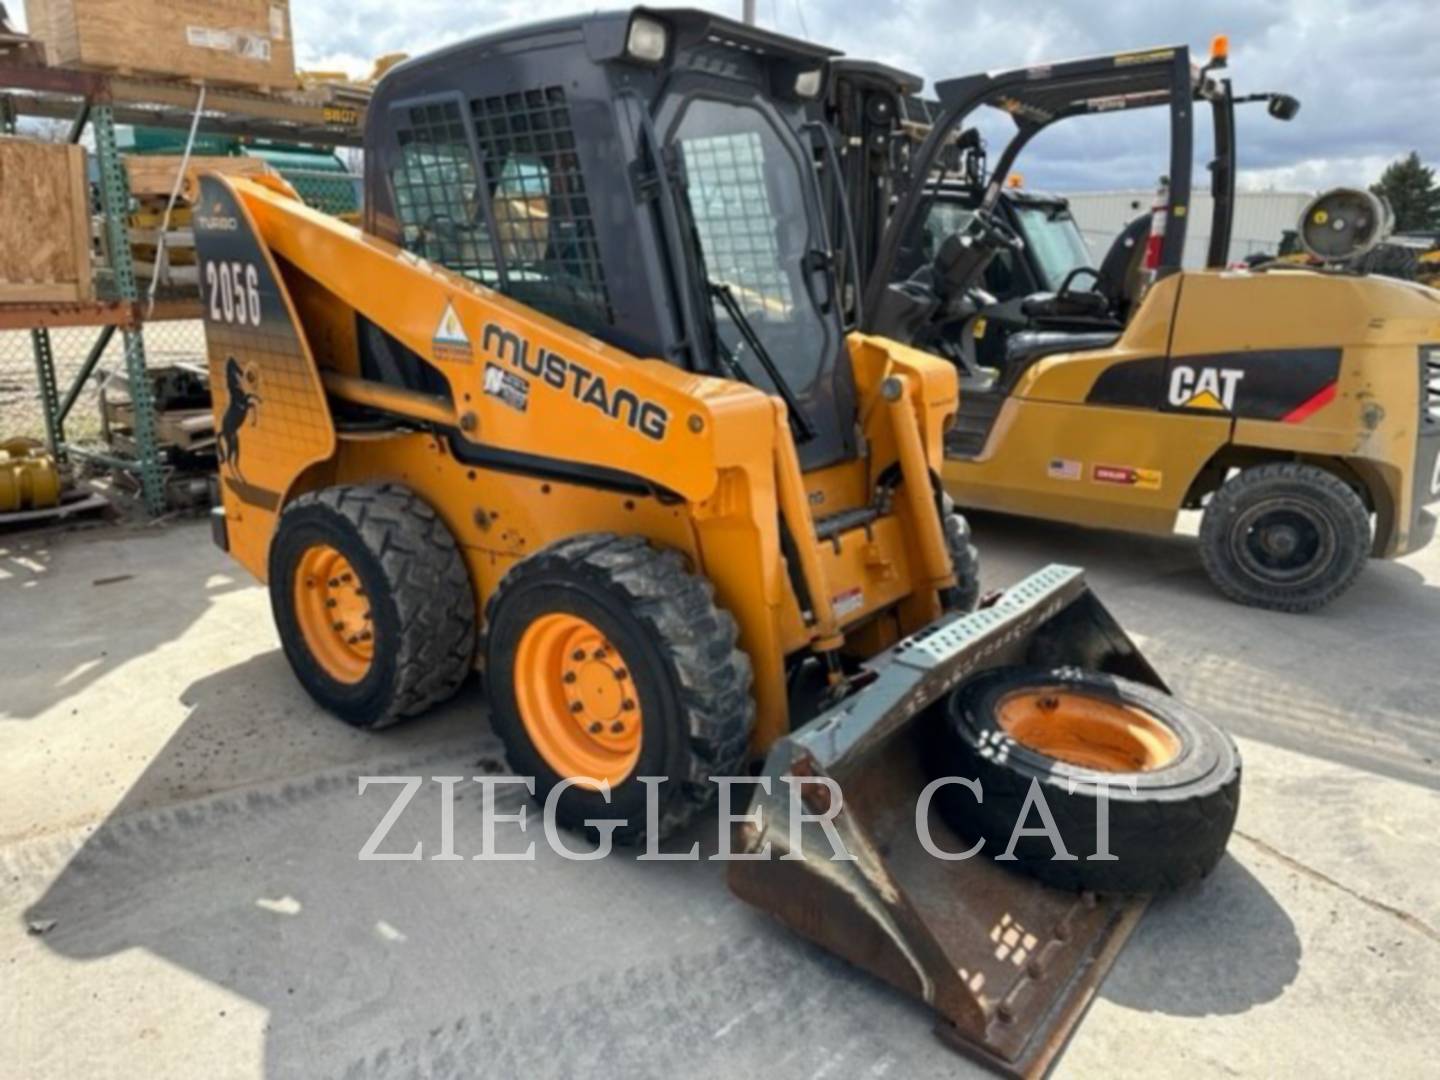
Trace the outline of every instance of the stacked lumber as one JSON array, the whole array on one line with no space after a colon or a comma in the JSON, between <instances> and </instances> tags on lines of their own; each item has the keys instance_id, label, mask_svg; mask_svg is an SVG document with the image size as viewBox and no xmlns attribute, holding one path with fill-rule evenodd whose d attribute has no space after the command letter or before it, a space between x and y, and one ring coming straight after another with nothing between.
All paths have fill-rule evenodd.
<instances>
[{"instance_id":1,"label":"stacked lumber","mask_svg":"<svg viewBox=\"0 0 1440 1080\"><path fill-rule=\"evenodd\" d=\"M289 0L27 0L30 33L45 42L48 62L53 66L193 80L258 89L263 91L293 89L296 83Z\"/></svg>"},{"instance_id":2,"label":"stacked lumber","mask_svg":"<svg viewBox=\"0 0 1440 1080\"><path fill-rule=\"evenodd\" d=\"M341 71L301 70L298 74L301 89L286 96L296 101L317 106L323 109L327 122L357 126L369 105L375 84L393 67L409 58L407 53L397 52L382 55L374 63L371 73L363 79L356 79Z\"/></svg>"},{"instance_id":3,"label":"stacked lumber","mask_svg":"<svg viewBox=\"0 0 1440 1080\"><path fill-rule=\"evenodd\" d=\"M213 172L239 176L255 176L273 173L272 169L262 160L248 157L192 157L187 166L164 236L166 255L162 269L159 251L166 208L183 159L177 155L129 155L124 159L135 207L129 217L129 237L137 276L148 281L160 272L162 285L199 286L191 212L199 197L199 178L202 173Z\"/></svg>"},{"instance_id":4,"label":"stacked lumber","mask_svg":"<svg viewBox=\"0 0 1440 1080\"><path fill-rule=\"evenodd\" d=\"M78 146L37 142L20 138L0 137L0 303L81 303L93 298L91 212L85 150Z\"/></svg>"}]
</instances>

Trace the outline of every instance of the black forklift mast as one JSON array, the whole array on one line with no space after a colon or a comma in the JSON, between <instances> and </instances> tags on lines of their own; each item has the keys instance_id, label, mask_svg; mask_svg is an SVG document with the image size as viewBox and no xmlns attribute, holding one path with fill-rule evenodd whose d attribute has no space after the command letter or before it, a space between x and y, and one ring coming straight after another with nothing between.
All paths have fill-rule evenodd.
<instances>
[{"instance_id":1,"label":"black forklift mast","mask_svg":"<svg viewBox=\"0 0 1440 1080\"><path fill-rule=\"evenodd\" d=\"M921 209L928 178L951 136L977 108L987 105L1009 112L1018 128L992 170L979 208L992 211L1016 159L1033 137L1053 123L1076 116L1167 104L1171 118L1168 214L1161 248L1160 273L1175 272L1182 263L1190 197L1194 100L1216 84L1192 66L1187 46L1175 46L970 76L940 82L935 87L943 111L910 161L909 178L881 241L866 286L866 309L875 313L891 280L908 225Z\"/></svg>"},{"instance_id":2,"label":"black forklift mast","mask_svg":"<svg viewBox=\"0 0 1440 1080\"><path fill-rule=\"evenodd\" d=\"M1188 46L1171 46L957 78L936 84L939 104L924 142L910 157L907 179L894 185L899 198L866 276L865 308L872 313L880 310L880 297L892 279L907 229L921 210L929 178L969 116L979 107L990 106L1011 114L1017 129L992 169L979 206L986 212L994 209L1018 156L1035 136L1056 122L1076 116L1166 106L1170 117L1167 214L1156 276L1172 274L1182 267L1191 197L1195 104L1206 101L1211 105L1215 156L1210 165L1214 213L1206 265L1215 269L1226 265L1233 226L1236 176L1235 104L1265 100L1271 117L1289 121L1299 109L1299 101L1285 94L1261 93L1235 98L1229 78L1215 76L1227 63L1228 41L1218 36L1205 65L1193 64Z\"/></svg>"},{"instance_id":3,"label":"black forklift mast","mask_svg":"<svg viewBox=\"0 0 1440 1080\"><path fill-rule=\"evenodd\" d=\"M849 214L861 283L867 280L890 214L897 176L904 169L903 144L899 137L907 123L906 100L919 93L925 81L919 76L879 63L841 58L831 60L828 93L810 109L811 115L838 135L843 189L837 193L833 179L824 169L827 203L833 214L832 236L846 235L840 215Z\"/></svg>"}]
</instances>

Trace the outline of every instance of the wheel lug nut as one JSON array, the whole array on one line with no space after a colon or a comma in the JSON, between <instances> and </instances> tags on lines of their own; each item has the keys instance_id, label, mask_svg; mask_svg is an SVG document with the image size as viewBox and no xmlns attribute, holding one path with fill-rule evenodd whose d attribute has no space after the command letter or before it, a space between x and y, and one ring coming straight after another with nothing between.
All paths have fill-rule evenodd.
<instances>
[{"instance_id":1,"label":"wheel lug nut","mask_svg":"<svg viewBox=\"0 0 1440 1080\"><path fill-rule=\"evenodd\" d=\"M595 661L603 660L606 655L606 651L603 649L598 649L592 654Z\"/></svg>"},{"instance_id":2,"label":"wheel lug nut","mask_svg":"<svg viewBox=\"0 0 1440 1080\"><path fill-rule=\"evenodd\" d=\"M340 583L338 579L334 578L328 580L328 584L330 588L334 588L338 587Z\"/></svg>"},{"instance_id":3,"label":"wheel lug nut","mask_svg":"<svg viewBox=\"0 0 1440 1080\"><path fill-rule=\"evenodd\" d=\"M331 598L326 601L326 607L333 608L339 605L336 599Z\"/></svg>"},{"instance_id":4,"label":"wheel lug nut","mask_svg":"<svg viewBox=\"0 0 1440 1080\"><path fill-rule=\"evenodd\" d=\"M572 653L572 659L577 662L582 661L586 659L586 653L582 650L577 650Z\"/></svg>"},{"instance_id":5,"label":"wheel lug nut","mask_svg":"<svg viewBox=\"0 0 1440 1080\"><path fill-rule=\"evenodd\" d=\"M633 711L636 707L636 702L632 699L625 699L621 707L626 711Z\"/></svg>"},{"instance_id":6,"label":"wheel lug nut","mask_svg":"<svg viewBox=\"0 0 1440 1080\"><path fill-rule=\"evenodd\" d=\"M624 668L619 668L614 673L614 677L618 680L624 680L628 678L629 672Z\"/></svg>"},{"instance_id":7,"label":"wheel lug nut","mask_svg":"<svg viewBox=\"0 0 1440 1080\"><path fill-rule=\"evenodd\" d=\"M353 579L353 575L349 573L346 573L341 576L340 580L345 583L350 583Z\"/></svg>"},{"instance_id":8,"label":"wheel lug nut","mask_svg":"<svg viewBox=\"0 0 1440 1080\"><path fill-rule=\"evenodd\" d=\"M617 721L611 724L611 732L614 734L621 734L625 730L625 726L623 722Z\"/></svg>"},{"instance_id":9,"label":"wheel lug nut","mask_svg":"<svg viewBox=\"0 0 1440 1080\"><path fill-rule=\"evenodd\" d=\"M583 704L580 702L575 702L570 705L571 713L579 713L583 711Z\"/></svg>"},{"instance_id":10,"label":"wheel lug nut","mask_svg":"<svg viewBox=\"0 0 1440 1080\"><path fill-rule=\"evenodd\" d=\"M566 672L564 676L563 681L568 684L574 684L577 680L577 675L573 672Z\"/></svg>"},{"instance_id":11,"label":"wheel lug nut","mask_svg":"<svg viewBox=\"0 0 1440 1080\"><path fill-rule=\"evenodd\" d=\"M592 734L598 734L602 731L603 725L598 722L594 722L589 725L588 731Z\"/></svg>"},{"instance_id":12,"label":"wheel lug nut","mask_svg":"<svg viewBox=\"0 0 1440 1080\"><path fill-rule=\"evenodd\" d=\"M333 628L336 632L343 631L345 623L338 621L333 624Z\"/></svg>"}]
</instances>

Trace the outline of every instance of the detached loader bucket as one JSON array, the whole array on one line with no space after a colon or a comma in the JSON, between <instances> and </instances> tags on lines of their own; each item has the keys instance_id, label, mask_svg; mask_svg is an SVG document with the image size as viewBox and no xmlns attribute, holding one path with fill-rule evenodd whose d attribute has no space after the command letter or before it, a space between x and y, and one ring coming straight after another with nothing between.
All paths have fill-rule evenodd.
<instances>
[{"instance_id":1,"label":"detached loader bucket","mask_svg":"<svg viewBox=\"0 0 1440 1080\"><path fill-rule=\"evenodd\" d=\"M770 859L729 863L729 884L735 893L803 935L932 1007L939 1015L937 1033L952 1045L1010 1076L1042 1074L1058 1054L1145 908L1145 901L1104 899L1053 890L1007 869L984 852L962 861L943 861L923 848L916 820L918 796L943 767L934 750L940 710L929 708L980 671L1008 664L1070 665L1109 672L1166 689L1073 567L1051 566L1009 590L995 605L974 614L943 619L866 666L875 678L870 685L776 744L766 762L771 794L758 791L750 812L760 824L742 823L736 830L734 849L751 853L771 844ZM832 823L854 861L834 861L820 824L801 823L802 859L780 859L790 848L791 792L782 776L828 776L839 785L842 807ZM935 847L955 854L971 847L939 815L939 798L931 800L927 823ZM830 809L823 785L801 784L811 814Z\"/></svg>"}]
</instances>

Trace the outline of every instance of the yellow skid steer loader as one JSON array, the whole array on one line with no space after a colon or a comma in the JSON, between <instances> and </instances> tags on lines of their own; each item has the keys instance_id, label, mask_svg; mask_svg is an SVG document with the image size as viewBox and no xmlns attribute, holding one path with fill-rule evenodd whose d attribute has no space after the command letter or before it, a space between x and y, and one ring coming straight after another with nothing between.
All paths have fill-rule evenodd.
<instances>
[{"instance_id":1,"label":"yellow skid steer loader","mask_svg":"<svg viewBox=\"0 0 1440 1080\"><path fill-rule=\"evenodd\" d=\"M740 851L765 858L732 864L731 885L741 896L936 1009L946 1037L1005 1071L1033 1073L1051 1061L1136 921L1148 893L1205 875L1221 856L1234 819L1240 769L1232 744L1177 702L1072 568L1050 567L978 609L976 553L938 485L944 430L959 408L953 367L895 342L847 331L815 155L834 151L804 120L805 103L822 92L831 51L694 11L634 11L551 22L477 39L396 67L378 85L368 118L364 230L307 209L280 179L206 176L196 220L221 460L215 540L268 586L284 651L308 692L349 724L375 729L444 701L478 665L512 767L558 797L560 824L618 821L618 838L659 842L712 803L716 782L768 757L755 801L734 832ZM1069 858L1011 831L1027 797L1042 790ZM1096 800L1113 780L1109 860L1097 860ZM1009 861L956 856L987 841ZM950 776L985 784L980 802ZM832 835L852 858L829 859Z\"/></svg>"}]
</instances>

